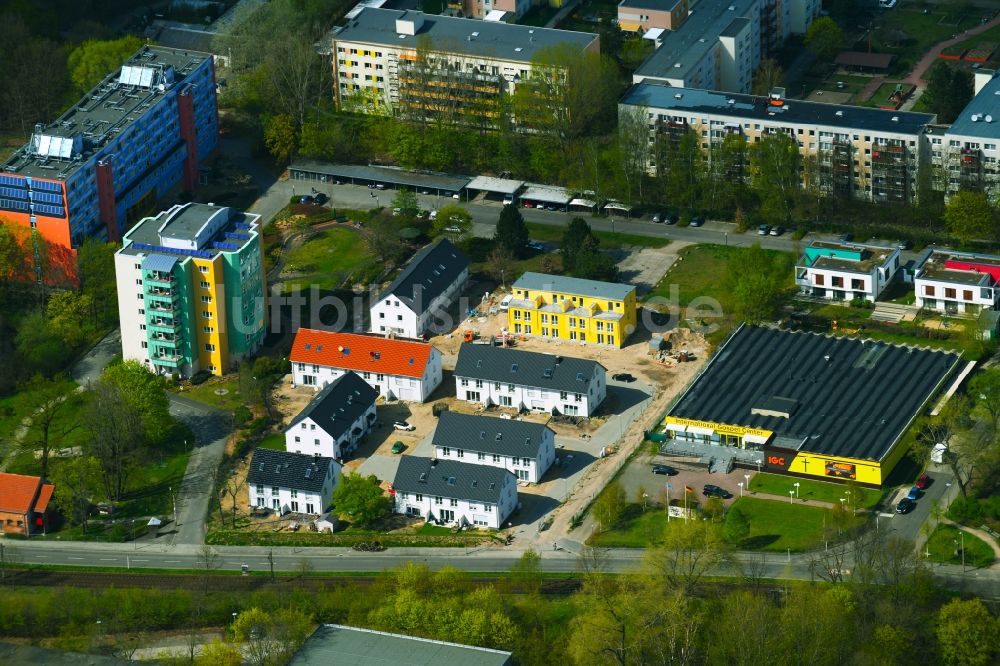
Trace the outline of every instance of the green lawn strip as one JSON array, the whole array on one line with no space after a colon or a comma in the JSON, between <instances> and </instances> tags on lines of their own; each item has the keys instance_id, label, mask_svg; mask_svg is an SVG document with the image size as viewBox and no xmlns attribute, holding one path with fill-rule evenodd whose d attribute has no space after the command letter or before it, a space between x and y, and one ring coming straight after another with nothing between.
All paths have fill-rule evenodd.
<instances>
[{"instance_id":1,"label":"green lawn strip","mask_svg":"<svg viewBox=\"0 0 1000 666\"><path fill-rule=\"evenodd\" d=\"M669 238L595 230L593 232L600 242L601 249L614 250L630 247L657 248L668 246L670 242ZM531 239L542 242L561 244L565 230L564 226L527 222L527 226Z\"/></svg>"},{"instance_id":2,"label":"green lawn strip","mask_svg":"<svg viewBox=\"0 0 1000 666\"><path fill-rule=\"evenodd\" d=\"M265 436L257 445L258 448L263 448L284 451L285 449L285 444L286 440L284 434L280 433L272 433Z\"/></svg>"},{"instance_id":3,"label":"green lawn strip","mask_svg":"<svg viewBox=\"0 0 1000 666\"><path fill-rule=\"evenodd\" d=\"M508 285L524 272L544 272L545 257L550 257L558 267L559 263L558 256L543 252L539 252L530 257L512 262L509 271L505 275ZM489 273L491 269L490 262L487 260L471 263L470 268L470 273L475 274L482 274Z\"/></svg>"},{"instance_id":4,"label":"green lawn strip","mask_svg":"<svg viewBox=\"0 0 1000 666\"><path fill-rule=\"evenodd\" d=\"M376 277L382 266L377 264L365 247L361 236L356 230L340 227L336 227L320 231L287 254L284 268L286 272L303 274L304 276L293 281L318 285L322 289L333 289L339 287L348 278L355 283Z\"/></svg>"},{"instance_id":5,"label":"green lawn strip","mask_svg":"<svg viewBox=\"0 0 1000 666\"><path fill-rule=\"evenodd\" d=\"M965 533L962 537L959 529L951 525L939 525L930 536L926 548L929 554L928 559L934 562L953 564L962 564L962 559L959 549L964 543L965 555L965 565L975 567L982 567L989 566L994 560L994 553L991 547L981 539L969 533Z\"/></svg>"},{"instance_id":6,"label":"green lawn strip","mask_svg":"<svg viewBox=\"0 0 1000 666\"><path fill-rule=\"evenodd\" d=\"M234 377L226 379L218 378L210 379L202 384L195 386L187 386L175 392L182 396L205 404L221 410L232 411L244 403L240 395L238 378ZM225 395L217 395L216 390L225 389Z\"/></svg>"},{"instance_id":7,"label":"green lawn strip","mask_svg":"<svg viewBox=\"0 0 1000 666\"><path fill-rule=\"evenodd\" d=\"M662 508L648 507L643 512L642 505L636 504L629 504L625 510L623 517L612 530L601 532L596 532L587 540L587 544L596 547L641 548L658 543L667 525L667 516Z\"/></svg>"},{"instance_id":8,"label":"green lawn strip","mask_svg":"<svg viewBox=\"0 0 1000 666\"><path fill-rule=\"evenodd\" d=\"M781 551L803 551L821 547L824 542L824 526L831 541L835 538L837 532L832 520L831 510L786 502L746 497L737 500L730 508L727 517L732 515L733 510L738 508L750 521L750 534L737 547L746 550ZM859 516L851 520L856 525L860 525L865 519ZM846 525L842 528L854 527Z\"/></svg>"},{"instance_id":9,"label":"green lawn strip","mask_svg":"<svg viewBox=\"0 0 1000 666\"><path fill-rule=\"evenodd\" d=\"M912 67L931 46L958 34L978 20L978 13L976 18L966 17L955 17L958 21L959 25L941 23L941 14L937 12L930 12L926 14L921 10L910 10L903 8L898 8L883 14L879 21L882 25L876 29L871 40L871 52L896 54L890 75L903 74ZM910 38L902 43L890 41L899 30ZM866 40L855 45L855 50L869 51L869 44Z\"/></svg>"},{"instance_id":10,"label":"green lawn strip","mask_svg":"<svg viewBox=\"0 0 1000 666\"><path fill-rule=\"evenodd\" d=\"M400 534L392 533L348 530L334 533L256 531L233 530L227 528L210 530L205 542L212 545L243 546L270 546L337 547L352 546L359 543L379 541L385 548L398 547L429 547L460 548L493 540L494 536L489 534L469 533L428 534Z\"/></svg>"},{"instance_id":11,"label":"green lawn strip","mask_svg":"<svg viewBox=\"0 0 1000 666\"><path fill-rule=\"evenodd\" d=\"M982 44L990 44L995 45L1000 43L1000 26L995 26L985 31L962 41L945 50L944 53L960 54L970 50L977 45ZM997 55L995 51L993 55Z\"/></svg>"},{"instance_id":12,"label":"green lawn strip","mask_svg":"<svg viewBox=\"0 0 1000 666\"><path fill-rule=\"evenodd\" d=\"M802 499L836 503L846 496L849 490L852 505L858 508L871 508L877 505L882 497L882 492L857 486L850 487L843 484L812 480L766 473L759 473L754 476L750 483L751 491L786 497L791 490L795 490L794 484L799 483L798 498Z\"/></svg>"}]
</instances>

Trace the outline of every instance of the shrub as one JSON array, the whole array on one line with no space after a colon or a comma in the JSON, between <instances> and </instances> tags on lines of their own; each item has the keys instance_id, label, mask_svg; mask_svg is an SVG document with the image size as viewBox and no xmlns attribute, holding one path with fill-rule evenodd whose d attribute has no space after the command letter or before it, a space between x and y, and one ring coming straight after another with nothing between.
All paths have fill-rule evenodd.
<instances>
[{"instance_id":1,"label":"shrub","mask_svg":"<svg viewBox=\"0 0 1000 666\"><path fill-rule=\"evenodd\" d=\"M245 405L241 405L234 411L233 420L234 426L237 428L243 428L252 418L252 414L249 409Z\"/></svg>"},{"instance_id":2,"label":"shrub","mask_svg":"<svg viewBox=\"0 0 1000 666\"><path fill-rule=\"evenodd\" d=\"M982 516L982 507L979 501L974 498L958 497L951 505L947 513L948 517L956 522L963 523L975 522L981 520Z\"/></svg>"},{"instance_id":3,"label":"shrub","mask_svg":"<svg viewBox=\"0 0 1000 666\"><path fill-rule=\"evenodd\" d=\"M246 427L247 434L251 437L262 434L270 425L270 420L266 417L260 417L250 422Z\"/></svg>"},{"instance_id":4,"label":"shrub","mask_svg":"<svg viewBox=\"0 0 1000 666\"><path fill-rule=\"evenodd\" d=\"M209 379L213 375L209 372L204 370L196 373L191 377L190 381L192 385L199 385L203 383Z\"/></svg>"}]
</instances>

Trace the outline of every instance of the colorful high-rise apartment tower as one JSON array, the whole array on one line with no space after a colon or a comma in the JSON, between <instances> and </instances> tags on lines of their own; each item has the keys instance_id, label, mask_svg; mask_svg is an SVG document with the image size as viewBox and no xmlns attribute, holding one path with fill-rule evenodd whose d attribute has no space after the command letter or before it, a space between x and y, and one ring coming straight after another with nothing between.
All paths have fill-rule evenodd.
<instances>
[{"instance_id":1,"label":"colorful high-rise apartment tower","mask_svg":"<svg viewBox=\"0 0 1000 666\"><path fill-rule=\"evenodd\" d=\"M177 206L136 223L123 237L123 246L115 256L123 358L140 360L158 373L188 376L203 370L219 375L228 371L234 361L257 352L266 335L266 281L263 269L258 216L211 204L190 203Z\"/></svg>"},{"instance_id":2,"label":"colorful high-rise apartment tower","mask_svg":"<svg viewBox=\"0 0 1000 666\"><path fill-rule=\"evenodd\" d=\"M178 184L191 191L197 183L198 164L215 149L219 137L213 59L209 54L146 45L119 69L113 72L53 123L36 125L31 140L0 166L0 222L37 230L50 247L50 268L54 276L37 276L59 280L63 275L75 280L75 249L89 237L119 241L123 232L157 200Z\"/></svg>"}]
</instances>

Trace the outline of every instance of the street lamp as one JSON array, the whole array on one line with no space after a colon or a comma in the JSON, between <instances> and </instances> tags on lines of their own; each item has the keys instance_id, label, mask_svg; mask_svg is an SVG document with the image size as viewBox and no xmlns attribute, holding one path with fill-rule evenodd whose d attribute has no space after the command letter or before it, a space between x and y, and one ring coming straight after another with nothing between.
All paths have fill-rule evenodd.
<instances>
[{"instance_id":1,"label":"street lamp","mask_svg":"<svg viewBox=\"0 0 1000 666\"><path fill-rule=\"evenodd\" d=\"M795 491L793 490L789 490L790 503L791 505L794 501L794 497Z\"/></svg>"},{"instance_id":2,"label":"street lamp","mask_svg":"<svg viewBox=\"0 0 1000 666\"><path fill-rule=\"evenodd\" d=\"M740 496L742 499L743 495L743 489L744 483L742 482L738 482L738 486L740 491Z\"/></svg>"},{"instance_id":3,"label":"street lamp","mask_svg":"<svg viewBox=\"0 0 1000 666\"><path fill-rule=\"evenodd\" d=\"M748 492L749 492L749 488L750 474L748 473L744 474L745 484L747 491Z\"/></svg>"},{"instance_id":4,"label":"street lamp","mask_svg":"<svg viewBox=\"0 0 1000 666\"><path fill-rule=\"evenodd\" d=\"M796 481L793 485L796 499L798 499L799 495L799 491L800 483Z\"/></svg>"}]
</instances>

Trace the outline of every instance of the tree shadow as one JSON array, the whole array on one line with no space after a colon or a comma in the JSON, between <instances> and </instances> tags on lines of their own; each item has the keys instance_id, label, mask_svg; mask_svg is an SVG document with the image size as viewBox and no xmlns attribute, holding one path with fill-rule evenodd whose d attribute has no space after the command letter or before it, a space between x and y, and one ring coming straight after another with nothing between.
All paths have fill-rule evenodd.
<instances>
[{"instance_id":1,"label":"tree shadow","mask_svg":"<svg viewBox=\"0 0 1000 666\"><path fill-rule=\"evenodd\" d=\"M766 534L746 538L741 541L739 545L741 550L762 550L780 539L780 535Z\"/></svg>"}]
</instances>

